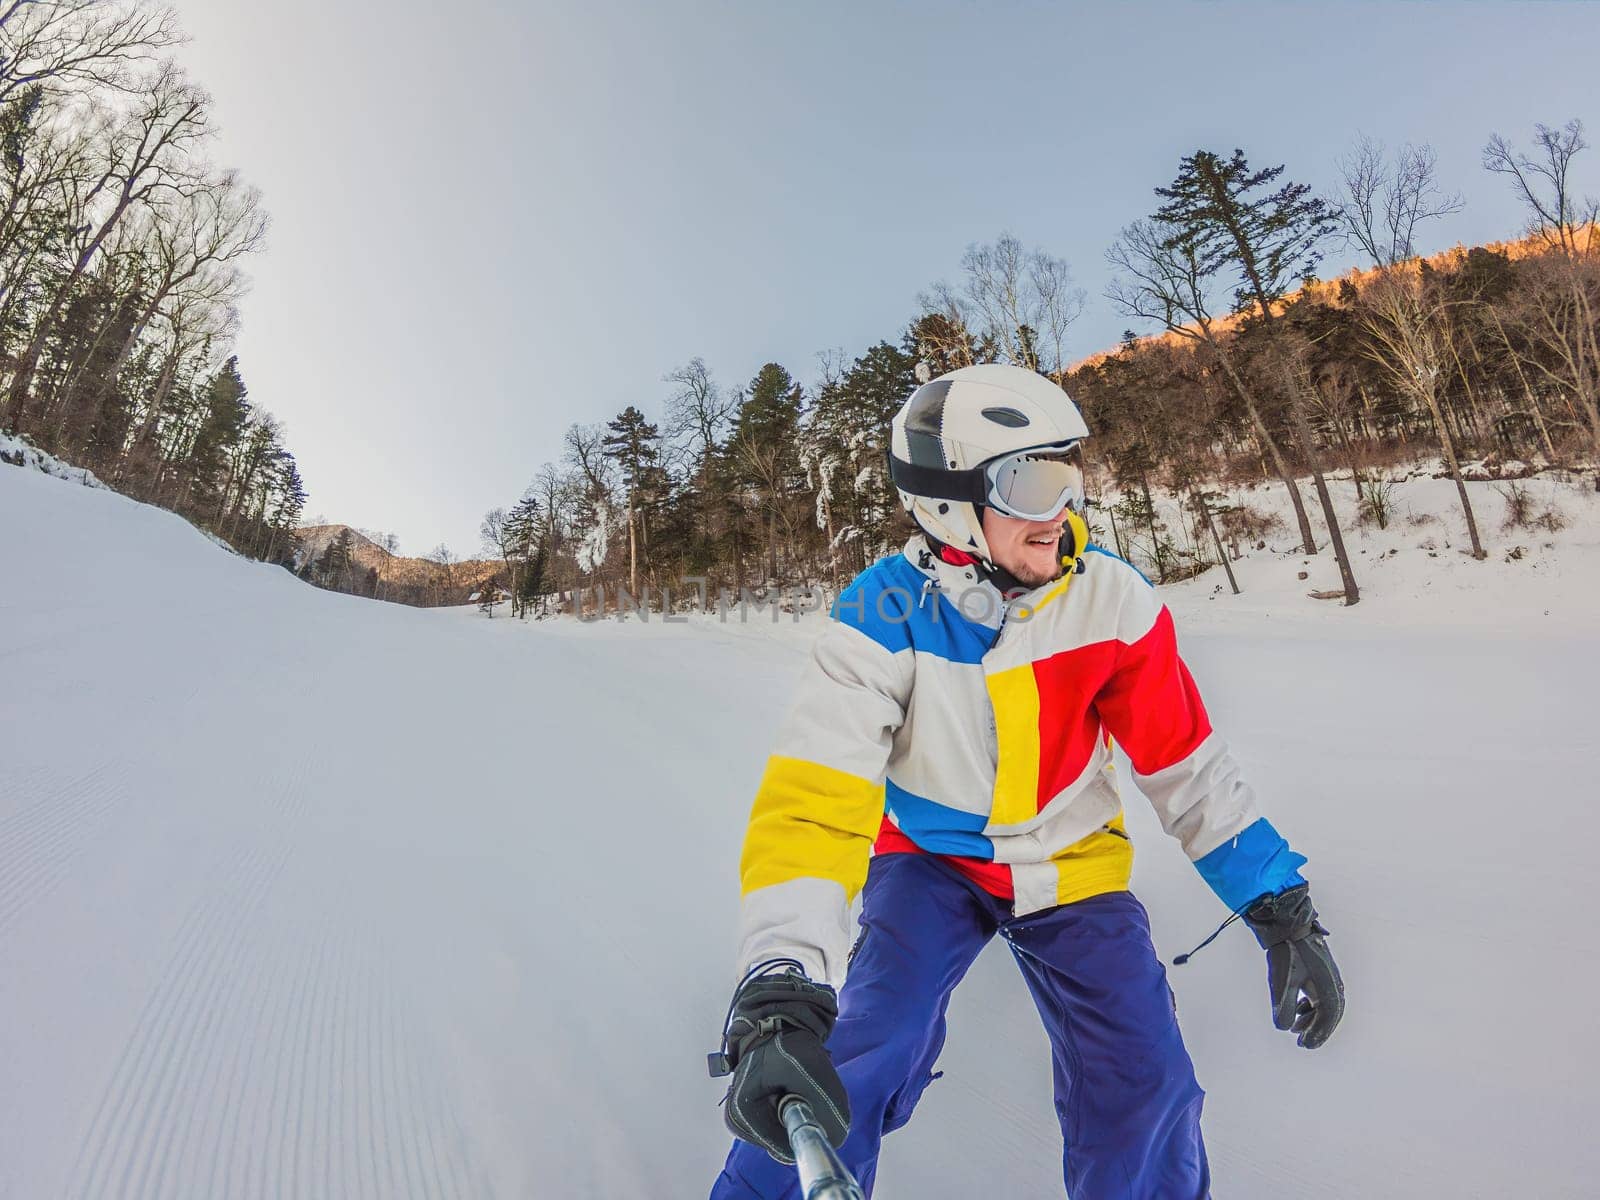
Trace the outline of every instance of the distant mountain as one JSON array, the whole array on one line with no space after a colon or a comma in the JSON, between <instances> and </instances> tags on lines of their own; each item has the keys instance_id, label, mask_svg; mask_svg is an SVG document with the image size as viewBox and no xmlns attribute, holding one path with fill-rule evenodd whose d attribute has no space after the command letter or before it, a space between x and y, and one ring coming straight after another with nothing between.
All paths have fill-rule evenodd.
<instances>
[{"instance_id":1,"label":"distant mountain","mask_svg":"<svg viewBox=\"0 0 1600 1200\"><path fill-rule=\"evenodd\" d=\"M445 566L426 558L391 555L364 533L345 524L323 524L299 528L300 548L295 560L295 571L305 577L345 531L350 535L352 567L348 580L312 580L330 589L422 606L461 604L486 581L499 577L502 587L506 585L504 564L497 560L466 560Z\"/></svg>"},{"instance_id":2,"label":"distant mountain","mask_svg":"<svg viewBox=\"0 0 1600 1200\"><path fill-rule=\"evenodd\" d=\"M296 560L296 566L319 557L345 530L351 534L352 547L358 560L365 566L376 565L377 560L387 557L383 549L362 532L350 526L341 524L324 524L320 525L302 526L298 531L301 548Z\"/></svg>"}]
</instances>

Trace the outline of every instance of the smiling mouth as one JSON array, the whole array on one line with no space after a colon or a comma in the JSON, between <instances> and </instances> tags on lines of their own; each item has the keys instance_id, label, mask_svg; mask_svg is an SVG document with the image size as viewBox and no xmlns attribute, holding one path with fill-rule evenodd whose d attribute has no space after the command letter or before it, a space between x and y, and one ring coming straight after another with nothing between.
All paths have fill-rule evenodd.
<instances>
[{"instance_id":1,"label":"smiling mouth","mask_svg":"<svg viewBox=\"0 0 1600 1200\"><path fill-rule=\"evenodd\" d=\"M1042 547L1051 547L1059 542L1061 535L1060 530L1030 537L1025 541L1029 546Z\"/></svg>"}]
</instances>

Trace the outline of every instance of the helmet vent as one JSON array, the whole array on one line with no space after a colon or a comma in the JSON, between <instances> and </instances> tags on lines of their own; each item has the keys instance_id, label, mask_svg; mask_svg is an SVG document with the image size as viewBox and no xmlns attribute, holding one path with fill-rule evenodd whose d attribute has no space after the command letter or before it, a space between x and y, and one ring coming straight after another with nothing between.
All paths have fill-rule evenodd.
<instances>
[{"instance_id":1,"label":"helmet vent","mask_svg":"<svg viewBox=\"0 0 1600 1200\"><path fill-rule=\"evenodd\" d=\"M1023 413L1013 408L1007 407L989 407L981 410L984 417L997 424L1010 428L1022 428L1030 424L1029 418Z\"/></svg>"}]
</instances>

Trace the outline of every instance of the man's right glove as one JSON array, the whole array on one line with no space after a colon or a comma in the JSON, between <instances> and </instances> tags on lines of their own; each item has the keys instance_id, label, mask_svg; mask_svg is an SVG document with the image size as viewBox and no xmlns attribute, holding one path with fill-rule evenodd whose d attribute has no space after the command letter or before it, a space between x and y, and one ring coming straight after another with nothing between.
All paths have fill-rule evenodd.
<instances>
[{"instance_id":1,"label":"man's right glove","mask_svg":"<svg viewBox=\"0 0 1600 1200\"><path fill-rule=\"evenodd\" d=\"M1298 1033L1298 1046L1316 1050L1328 1040L1341 1020L1345 1002L1343 980L1324 938L1328 931L1321 926L1309 896L1308 885L1300 884L1274 896L1262 897L1244 913L1244 918L1267 953L1270 994L1275 1028Z\"/></svg>"},{"instance_id":2,"label":"man's right glove","mask_svg":"<svg viewBox=\"0 0 1600 1200\"><path fill-rule=\"evenodd\" d=\"M794 1159L777 1104L789 1094L807 1102L818 1123L836 1148L842 1145L850 1126L849 1098L824 1046L838 1016L834 989L811 981L795 969L781 973L761 974L747 980L735 995L725 1030L722 1053L711 1055L712 1076L733 1075L724 1103L724 1120L734 1136L764 1148L777 1162L792 1164Z\"/></svg>"}]
</instances>

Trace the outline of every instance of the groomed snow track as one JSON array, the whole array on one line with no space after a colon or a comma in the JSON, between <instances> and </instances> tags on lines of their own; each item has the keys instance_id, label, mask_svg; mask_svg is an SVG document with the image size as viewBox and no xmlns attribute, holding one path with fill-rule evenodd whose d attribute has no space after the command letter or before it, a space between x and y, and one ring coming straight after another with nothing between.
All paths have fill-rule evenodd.
<instances>
[{"instance_id":1,"label":"groomed snow track","mask_svg":"<svg viewBox=\"0 0 1600 1200\"><path fill-rule=\"evenodd\" d=\"M465 612L421 612L314 591L278 570L227 556L173 515L34 473L0 466L0 1198L330 1198L702 1196L726 1147L705 1062L729 988L738 840L768 739L804 657L808 629L765 624L526 625ZM1350 985L1349 1019L1327 1050L1308 1056L1269 1028L1260 951L1236 930L1171 977L1203 1084L1218 1194L1230 1197L1588 1197L1600 1172L1595 1079L1600 1037L1586 1010L1600 972L1584 947L1596 834L1595 630L1543 635L1383 627L1371 602L1356 620L1318 609L1318 625L1232 623L1220 634L1179 612L1187 655L1274 820L1312 857L1310 873ZM944 1072L910 1127L887 1142L878 1200L981 1194L1025 1200L1060 1196L1047 1050L1024 989L1003 953L990 951L955 997ZM1189 947L1221 918L1216 904L1136 796L1128 798L1140 891L1166 956Z\"/></svg>"}]
</instances>

